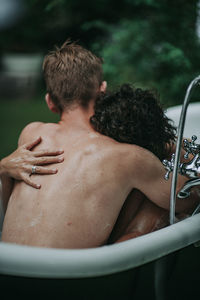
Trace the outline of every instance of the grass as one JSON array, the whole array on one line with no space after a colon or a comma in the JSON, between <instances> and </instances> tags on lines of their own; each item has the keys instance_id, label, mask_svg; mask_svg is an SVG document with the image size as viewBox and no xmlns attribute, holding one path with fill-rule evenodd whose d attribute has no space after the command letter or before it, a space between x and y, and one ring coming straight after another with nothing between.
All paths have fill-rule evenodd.
<instances>
[{"instance_id":1,"label":"grass","mask_svg":"<svg viewBox=\"0 0 200 300\"><path fill-rule=\"evenodd\" d=\"M0 100L0 110L1 114L0 121L0 139L1 143L0 152L0 159L9 154L16 149L19 136L22 130L28 123L36 121L49 122L57 122L59 118L58 116L49 111L44 100L42 98L38 99L24 100Z\"/></svg>"}]
</instances>

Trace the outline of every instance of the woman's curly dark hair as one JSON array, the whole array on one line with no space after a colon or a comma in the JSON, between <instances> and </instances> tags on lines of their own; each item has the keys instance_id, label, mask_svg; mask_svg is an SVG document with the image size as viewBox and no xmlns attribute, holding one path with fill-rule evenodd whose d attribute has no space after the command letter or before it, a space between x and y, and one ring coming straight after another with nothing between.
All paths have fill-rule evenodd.
<instances>
[{"instance_id":1,"label":"woman's curly dark hair","mask_svg":"<svg viewBox=\"0 0 200 300\"><path fill-rule=\"evenodd\" d=\"M156 96L149 90L143 90L139 88L134 89L128 84L123 84L117 92L102 94L97 100L94 108L95 113L90 120L95 130L118 141L124 143L135 144L147 149L156 155L161 160L168 156L168 145L175 141L176 128L171 124L171 120L167 118Z\"/></svg>"}]
</instances>

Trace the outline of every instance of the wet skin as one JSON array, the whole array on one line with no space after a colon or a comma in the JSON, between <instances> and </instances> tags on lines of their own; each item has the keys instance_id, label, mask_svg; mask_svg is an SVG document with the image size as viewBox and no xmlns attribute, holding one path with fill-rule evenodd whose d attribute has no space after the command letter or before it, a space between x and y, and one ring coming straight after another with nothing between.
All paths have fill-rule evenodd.
<instances>
[{"instance_id":1,"label":"wet skin","mask_svg":"<svg viewBox=\"0 0 200 300\"><path fill-rule=\"evenodd\" d=\"M94 131L89 122L91 112L78 107L73 110L63 113L60 122L56 124L32 123L25 128L20 137L19 146L29 141L30 135L34 138L39 135L43 137L43 143L37 146L34 150L57 148L62 148L64 152L64 163L57 165L58 172L55 176L42 175L44 176L34 175L34 182L42 184L42 189L34 189L23 182L15 182L14 188L9 201L4 223L2 235L2 241L29 245L60 248L84 248L101 246L106 243L110 235L125 201L130 193L135 189L140 191L151 201L158 206L165 209L169 209L170 182L164 180L165 171L160 161L150 152L135 145L121 144ZM183 211L196 203L196 199L189 201L177 200L177 211ZM180 189L187 178L179 177L177 189ZM138 204L134 203L135 210Z\"/></svg>"}]
</instances>

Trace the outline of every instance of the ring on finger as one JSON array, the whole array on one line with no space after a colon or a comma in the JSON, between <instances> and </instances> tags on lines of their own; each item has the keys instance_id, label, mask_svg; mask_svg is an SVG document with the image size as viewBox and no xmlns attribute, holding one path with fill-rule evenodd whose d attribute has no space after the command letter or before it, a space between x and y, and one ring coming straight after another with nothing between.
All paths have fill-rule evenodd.
<instances>
[{"instance_id":1,"label":"ring on finger","mask_svg":"<svg viewBox=\"0 0 200 300\"><path fill-rule=\"evenodd\" d=\"M32 166L32 169L31 174L35 174L36 172L36 166Z\"/></svg>"}]
</instances>

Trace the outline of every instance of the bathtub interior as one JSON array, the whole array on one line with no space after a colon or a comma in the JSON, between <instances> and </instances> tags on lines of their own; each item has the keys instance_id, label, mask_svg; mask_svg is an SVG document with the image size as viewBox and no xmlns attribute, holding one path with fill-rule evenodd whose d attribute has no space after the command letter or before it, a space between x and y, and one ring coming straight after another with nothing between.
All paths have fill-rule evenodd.
<instances>
[{"instance_id":1,"label":"bathtub interior","mask_svg":"<svg viewBox=\"0 0 200 300\"><path fill-rule=\"evenodd\" d=\"M48 252L43 249L30 249L23 246L15 247L17 246L0 242L0 273L1 293L5 292L9 296L13 298L17 296L21 299L26 299L30 296L54 299L138 299L165 299L167 292L170 300L180 299L185 300L198 295L198 287L200 284L200 248L194 247L193 242L200 240L200 216L198 215L179 223L140 238L125 242L119 245L104 246L102 250L97 249L74 252L73 261L70 257L70 251L64 249L65 253L59 250L51 251L48 261ZM197 112L200 111L200 103L196 103L189 106L184 134L185 138L195 134L200 137L198 130L200 123L200 119ZM178 125L179 115L180 117L181 106L176 106L167 110L167 115ZM125 264L120 269L117 265L116 271L106 272L109 267L110 262L110 269L115 268L115 264ZM93 264L98 264L99 261L98 269L101 273L93 272ZM3 219L2 212L0 218L0 227ZM112 256L116 256L111 265ZM25 267L23 260L27 259ZM174 248L169 245L174 243ZM87 273L90 268L92 273ZM59 261L60 270L57 267ZM83 269L79 272L79 266ZM91 262L87 258L91 257ZM86 251L89 255L85 256ZM101 262L102 258L105 262ZM77 273L73 270L77 269Z\"/></svg>"},{"instance_id":2,"label":"bathtub interior","mask_svg":"<svg viewBox=\"0 0 200 300\"><path fill-rule=\"evenodd\" d=\"M183 136L186 138L191 138L192 135L196 135L198 139L197 140L199 143L200 141L200 102L195 102L197 103L191 103L188 107L187 111L186 118L185 126ZM171 107L166 110L166 115L174 122L175 126L178 126L179 122L180 115L181 113L182 105L177 106Z\"/></svg>"}]
</instances>

